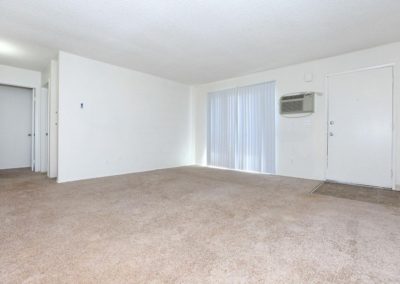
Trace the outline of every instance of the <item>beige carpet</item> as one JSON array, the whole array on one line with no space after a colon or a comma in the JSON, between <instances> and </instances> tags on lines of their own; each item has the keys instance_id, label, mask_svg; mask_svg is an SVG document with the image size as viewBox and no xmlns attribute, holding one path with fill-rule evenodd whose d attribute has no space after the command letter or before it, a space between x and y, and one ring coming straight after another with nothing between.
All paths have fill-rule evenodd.
<instances>
[{"instance_id":1,"label":"beige carpet","mask_svg":"<svg viewBox=\"0 0 400 284\"><path fill-rule=\"evenodd\" d=\"M400 208L309 193L318 183L314 181L283 177L249 174L195 167L180 168L61 184L57 184L43 176L23 171L0 172L0 283L240 283L400 283Z\"/></svg>"}]
</instances>

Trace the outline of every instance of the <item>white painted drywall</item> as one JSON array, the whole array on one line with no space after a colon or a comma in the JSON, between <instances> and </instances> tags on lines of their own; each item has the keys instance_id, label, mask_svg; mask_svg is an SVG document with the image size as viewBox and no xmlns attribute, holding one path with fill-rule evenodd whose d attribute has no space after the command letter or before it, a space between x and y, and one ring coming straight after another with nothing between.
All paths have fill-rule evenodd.
<instances>
[{"instance_id":1,"label":"white painted drywall","mask_svg":"<svg viewBox=\"0 0 400 284\"><path fill-rule=\"evenodd\" d=\"M20 87L31 88L34 90L36 98L36 105L40 106L40 95L38 96L36 95L41 93L41 73L36 71L18 68L5 65L0 65L0 84ZM36 135L35 138L34 148L35 154L35 171L40 171L40 159L41 155L40 153L41 149L40 144L40 135ZM40 133L40 111L36 111L35 114L35 121L34 123L35 133ZM40 107L36 109L40 110Z\"/></svg>"},{"instance_id":2,"label":"white painted drywall","mask_svg":"<svg viewBox=\"0 0 400 284\"><path fill-rule=\"evenodd\" d=\"M395 43L343 55L267 71L207 84L192 87L193 114L195 133L195 155L196 163L200 165L206 165L206 98L208 92L223 89L275 80L277 88L277 98L287 93L303 91L316 91L324 94L316 97L316 110L314 114L308 117L300 118L288 118L278 115L277 120L277 174L291 176L323 180L325 176L327 149L326 74L341 72L372 66L394 63L394 93L395 125L400 125L399 102L400 95L399 91L400 79L399 67L400 63L400 43ZM400 131L396 131L395 138L399 143L395 143L396 155L395 169L397 184L400 183ZM305 74L313 74L313 79L310 83L304 80Z\"/></svg>"},{"instance_id":3,"label":"white painted drywall","mask_svg":"<svg viewBox=\"0 0 400 284\"><path fill-rule=\"evenodd\" d=\"M58 91L58 60L52 60L48 68L49 69L47 83L48 81L48 90L49 116L48 114L49 121L48 128L49 126L48 147L49 154L48 161L48 177L52 178L56 178L58 174Z\"/></svg>"},{"instance_id":4,"label":"white painted drywall","mask_svg":"<svg viewBox=\"0 0 400 284\"><path fill-rule=\"evenodd\" d=\"M42 74L41 79L41 83L42 87L46 86L47 85L51 75L51 65L50 63L46 66L47 67L43 69L41 73Z\"/></svg>"},{"instance_id":5,"label":"white painted drywall","mask_svg":"<svg viewBox=\"0 0 400 284\"><path fill-rule=\"evenodd\" d=\"M35 88L40 87L41 83L41 73L39 72L26 69L23 69L5 65L0 65L0 84L25 87L30 88Z\"/></svg>"},{"instance_id":6,"label":"white painted drywall","mask_svg":"<svg viewBox=\"0 0 400 284\"><path fill-rule=\"evenodd\" d=\"M23 88L0 85L0 169L7 169L31 167L32 157L32 112L32 89Z\"/></svg>"},{"instance_id":7,"label":"white painted drywall","mask_svg":"<svg viewBox=\"0 0 400 284\"><path fill-rule=\"evenodd\" d=\"M105 176L192 164L191 147L191 117L190 88L185 85L153 76L73 55L60 51L59 56L59 140L58 181L61 182Z\"/></svg>"}]
</instances>

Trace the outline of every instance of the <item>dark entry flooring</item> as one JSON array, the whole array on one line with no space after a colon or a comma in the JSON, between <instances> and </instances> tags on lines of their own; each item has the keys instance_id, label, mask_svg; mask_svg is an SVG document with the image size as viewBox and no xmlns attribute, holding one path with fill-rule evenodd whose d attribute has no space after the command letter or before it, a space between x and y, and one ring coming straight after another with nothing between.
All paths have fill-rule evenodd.
<instances>
[{"instance_id":1,"label":"dark entry flooring","mask_svg":"<svg viewBox=\"0 0 400 284\"><path fill-rule=\"evenodd\" d=\"M337 183L325 182L312 193L318 194L354 200L372 203L390 206L400 207L400 191L395 191L388 189L377 188L360 186L341 184Z\"/></svg>"}]
</instances>

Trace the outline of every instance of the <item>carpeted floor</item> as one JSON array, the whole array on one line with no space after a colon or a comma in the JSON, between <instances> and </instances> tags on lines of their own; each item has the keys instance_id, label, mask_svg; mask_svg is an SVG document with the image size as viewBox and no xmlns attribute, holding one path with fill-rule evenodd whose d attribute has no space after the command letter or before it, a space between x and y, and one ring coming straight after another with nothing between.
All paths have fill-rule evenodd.
<instances>
[{"instance_id":1,"label":"carpeted floor","mask_svg":"<svg viewBox=\"0 0 400 284\"><path fill-rule=\"evenodd\" d=\"M179 168L60 184L39 175L24 171L0 171L0 283L250 283L400 283L400 208L309 193L319 182L285 177L250 174L196 167Z\"/></svg>"}]
</instances>

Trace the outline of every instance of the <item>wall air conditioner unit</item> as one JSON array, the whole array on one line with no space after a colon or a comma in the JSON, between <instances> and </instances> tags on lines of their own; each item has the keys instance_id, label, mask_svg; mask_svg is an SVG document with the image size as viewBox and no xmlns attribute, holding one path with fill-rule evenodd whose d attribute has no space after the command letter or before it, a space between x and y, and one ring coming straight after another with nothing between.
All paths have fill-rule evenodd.
<instances>
[{"instance_id":1,"label":"wall air conditioner unit","mask_svg":"<svg viewBox=\"0 0 400 284\"><path fill-rule=\"evenodd\" d=\"M314 101L315 93L313 92L299 92L301 93L296 93L285 95L280 98L280 113L283 114L288 114L309 113L313 113L314 111Z\"/></svg>"}]
</instances>

